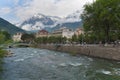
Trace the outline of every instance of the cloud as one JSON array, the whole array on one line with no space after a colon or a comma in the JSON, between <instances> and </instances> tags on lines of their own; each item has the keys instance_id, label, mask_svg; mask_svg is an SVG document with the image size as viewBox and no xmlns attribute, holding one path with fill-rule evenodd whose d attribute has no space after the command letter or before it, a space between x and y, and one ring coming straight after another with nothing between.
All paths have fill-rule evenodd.
<instances>
[{"instance_id":1,"label":"cloud","mask_svg":"<svg viewBox=\"0 0 120 80\"><path fill-rule=\"evenodd\" d=\"M14 9L17 16L18 17L22 20L26 19L31 16L38 13L43 13L41 14L56 16L63 17L78 10L83 10L83 6L84 4L93 2L93 0L26 0L23 4L22 6L18 5L17 8Z\"/></svg>"},{"instance_id":2,"label":"cloud","mask_svg":"<svg viewBox=\"0 0 120 80\"><path fill-rule=\"evenodd\" d=\"M19 0L13 0L13 1L16 6L19 2Z\"/></svg>"},{"instance_id":3,"label":"cloud","mask_svg":"<svg viewBox=\"0 0 120 80\"><path fill-rule=\"evenodd\" d=\"M11 10L9 7L2 7L4 8L0 8L0 16L8 14L12 11Z\"/></svg>"}]
</instances>

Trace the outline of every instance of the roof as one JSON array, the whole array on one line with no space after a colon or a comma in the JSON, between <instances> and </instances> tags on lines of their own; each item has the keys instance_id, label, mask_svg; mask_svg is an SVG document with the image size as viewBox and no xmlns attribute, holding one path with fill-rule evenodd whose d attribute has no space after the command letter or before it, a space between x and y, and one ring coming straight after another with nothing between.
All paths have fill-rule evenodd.
<instances>
[{"instance_id":1,"label":"roof","mask_svg":"<svg viewBox=\"0 0 120 80\"><path fill-rule=\"evenodd\" d=\"M49 32L45 30L41 30L37 33L47 33Z\"/></svg>"}]
</instances>

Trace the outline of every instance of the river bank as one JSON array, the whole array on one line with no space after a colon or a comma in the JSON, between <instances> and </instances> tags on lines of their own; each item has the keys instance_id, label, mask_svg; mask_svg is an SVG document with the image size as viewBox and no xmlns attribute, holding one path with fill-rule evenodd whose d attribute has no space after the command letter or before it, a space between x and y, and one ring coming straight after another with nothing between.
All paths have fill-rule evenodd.
<instances>
[{"instance_id":1,"label":"river bank","mask_svg":"<svg viewBox=\"0 0 120 80\"><path fill-rule=\"evenodd\" d=\"M52 45L37 45L38 48L51 50L56 51L64 52L71 53L73 55L83 55L99 58L101 58L113 60L120 61L120 47L107 47L103 46L105 47L101 46L81 46L71 45L73 46L67 45L62 45L64 46L60 45L56 45L58 46Z\"/></svg>"}]
</instances>

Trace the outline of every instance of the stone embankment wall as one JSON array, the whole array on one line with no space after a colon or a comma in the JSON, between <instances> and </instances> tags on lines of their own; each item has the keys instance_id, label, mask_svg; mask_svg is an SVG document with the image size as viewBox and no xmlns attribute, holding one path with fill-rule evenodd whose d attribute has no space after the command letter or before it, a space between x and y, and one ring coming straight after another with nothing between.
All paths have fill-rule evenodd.
<instances>
[{"instance_id":1,"label":"stone embankment wall","mask_svg":"<svg viewBox=\"0 0 120 80\"><path fill-rule=\"evenodd\" d=\"M44 49L52 50L57 51L70 53L74 55L75 54L87 55L88 56L100 58L108 59L120 61L120 47L110 47L96 46L62 46L48 45L40 45L37 47Z\"/></svg>"}]
</instances>

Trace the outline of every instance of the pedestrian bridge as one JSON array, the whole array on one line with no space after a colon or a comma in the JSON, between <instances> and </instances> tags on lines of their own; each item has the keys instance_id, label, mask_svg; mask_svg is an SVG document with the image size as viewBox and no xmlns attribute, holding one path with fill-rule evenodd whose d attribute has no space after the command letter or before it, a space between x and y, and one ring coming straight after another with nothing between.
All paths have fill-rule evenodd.
<instances>
[{"instance_id":1,"label":"pedestrian bridge","mask_svg":"<svg viewBox=\"0 0 120 80\"><path fill-rule=\"evenodd\" d=\"M13 47L29 47L33 44L25 43L16 43L18 44L14 44Z\"/></svg>"}]
</instances>

